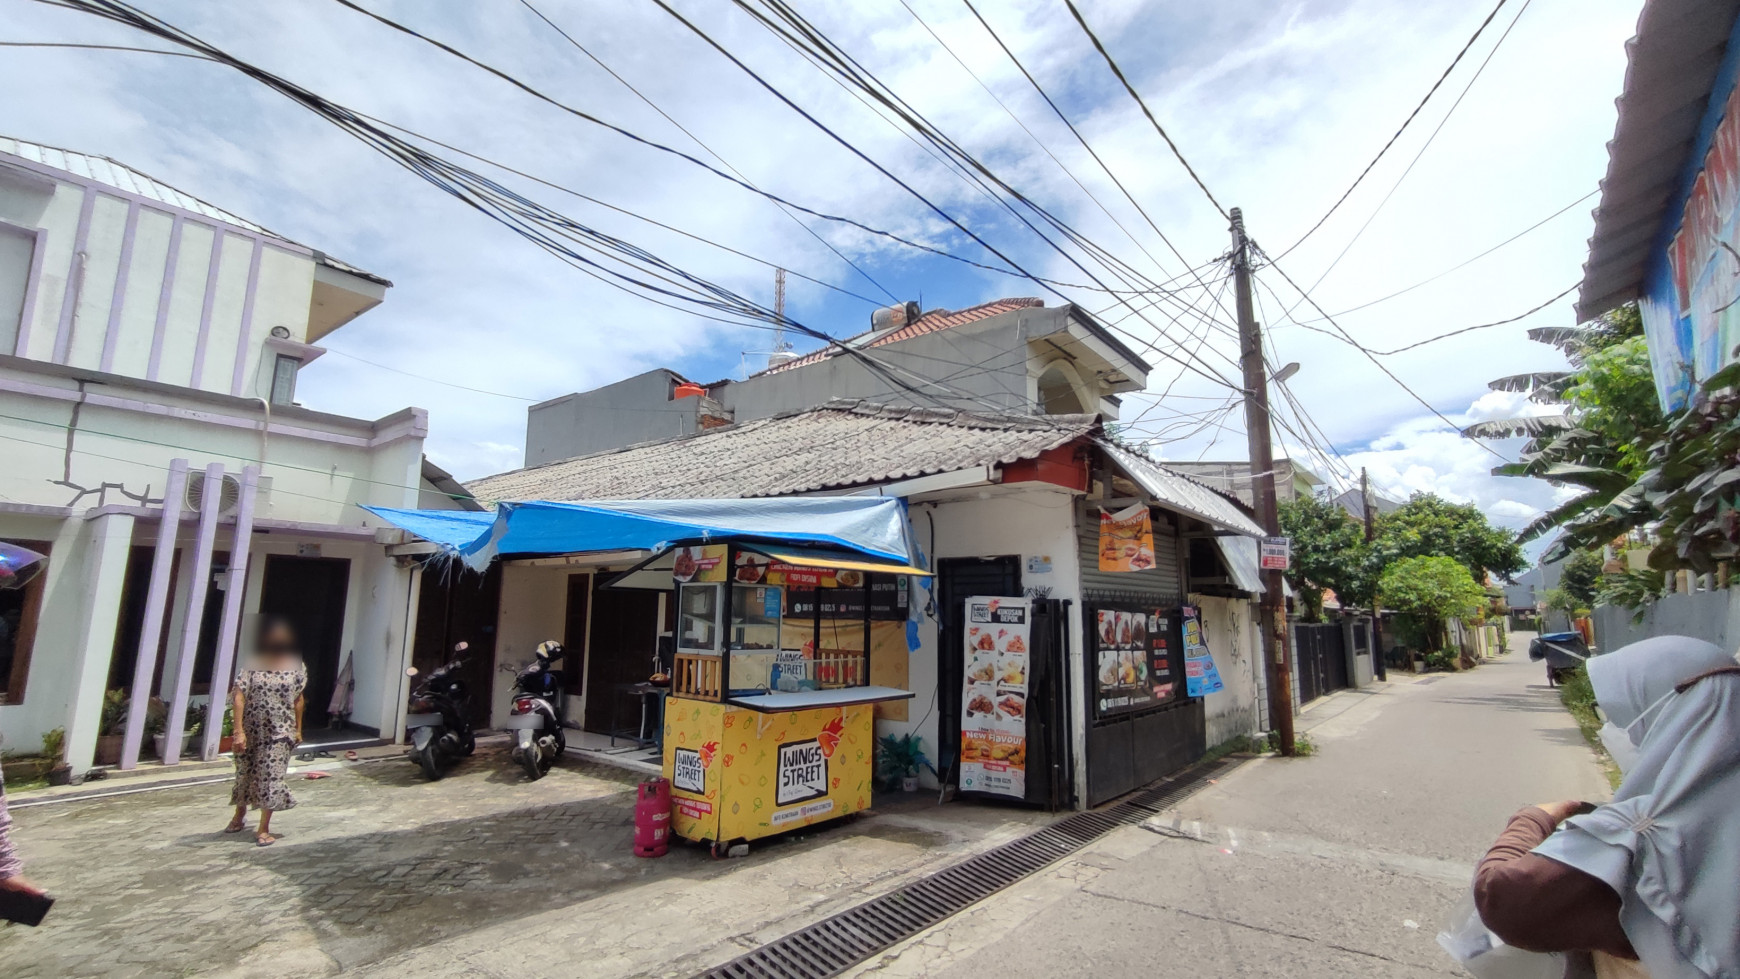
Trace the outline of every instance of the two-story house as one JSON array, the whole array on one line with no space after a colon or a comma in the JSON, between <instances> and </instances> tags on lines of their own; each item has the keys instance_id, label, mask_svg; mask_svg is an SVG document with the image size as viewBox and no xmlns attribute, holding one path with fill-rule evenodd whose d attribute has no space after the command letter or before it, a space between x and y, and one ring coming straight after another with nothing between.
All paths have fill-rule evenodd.
<instances>
[{"instance_id":1,"label":"two-story house","mask_svg":"<svg viewBox=\"0 0 1740 979\"><path fill-rule=\"evenodd\" d=\"M563 396L533 406L528 413L526 465L534 465L691 433L726 423L754 421L821 405L832 399L855 399L882 404L1033 414L1098 414L1111 421L1118 417L1119 395L1144 390L1151 367L1088 312L1072 304L1048 307L1037 298L999 299L962 310L935 309L923 312L912 302L875 311L869 331L799 357L776 353L767 369L744 380L696 384L671 369L658 368L593 390ZM848 352L852 348L874 355L876 370Z\"/></svg>"},{"instance_id":2,"label":"two-story house","mask_svg":"<svg viewBox=\"0 0 1740 979\"><path fill-rule=\"evenodd\" d=\"M286 616L297 625L309 668L308 731L345 723L367 736L396 734L408 653L405 623L415 615L416 570L388 555L362 505L454 506L436 483L453 483L422 459L427 413L412 407L372 421L312 411L296 402L297 373L323 353L319 341L382 301L391 283L206 203L111 160L0 137L0 539L47 554L46 570L25 588L0 592L0 735L8 752L31 753L46 732L64 728L66 759L81 772L101 753L130 767L153 752L144 710L129 710L130 722L104 721L105 693L118 690L135 706L160 696L169 706L164 760L216 755L219 724L207 725L198 742L180 737L208 697L221 704L251 615Z\"/></svg>"}]
</instances>

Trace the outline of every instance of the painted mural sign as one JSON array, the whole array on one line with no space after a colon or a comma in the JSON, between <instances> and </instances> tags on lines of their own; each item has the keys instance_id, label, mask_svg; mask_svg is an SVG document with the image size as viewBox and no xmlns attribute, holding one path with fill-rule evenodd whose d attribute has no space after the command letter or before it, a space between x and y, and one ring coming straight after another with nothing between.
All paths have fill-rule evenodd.
<instances>
[{"instance_id":1,"label":"painted mural sign","mask_svg":"<svg viewBox=\"0 0 1740 979\"><path fill-rule=\"evenodd\" d=\"M960 789L1017 797L1025 797L1026 712L1030 663L1031 601L1024 598L975 597L966 599L965 657L960 768Z\"/></svg>"},{"instance_id":2,"label":"painted mural sign","mask_svg":"<svg viewBox=\"0 0 1740 979\"><path fill-rule=\"evenodd\" d=\"M1665 409L1674 410L1684 406L1700 382L1740 359L1740 86L1731 91L1681 214L1680 224L1667 245L1665 261L1654 263L1640 306L1658 391Z\"/></svg>"}]
</instances>

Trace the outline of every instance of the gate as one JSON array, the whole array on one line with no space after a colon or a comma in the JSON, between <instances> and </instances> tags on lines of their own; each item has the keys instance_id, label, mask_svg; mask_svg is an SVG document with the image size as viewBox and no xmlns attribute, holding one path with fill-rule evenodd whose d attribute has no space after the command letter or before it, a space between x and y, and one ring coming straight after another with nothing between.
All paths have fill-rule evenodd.
<instances>
[{"instance_id":1,"label":"gate","mask_svg":"<svg viewBox=\"0 0 1740 979\"><path fill-rule=\"evenodd\" d=\"M1294 623L1292 627L1295 643L1300 703L1305 703L1324 695L1349 686L1344 632L1341 624L1308 624Z\"/></svg>"}]
</instances>

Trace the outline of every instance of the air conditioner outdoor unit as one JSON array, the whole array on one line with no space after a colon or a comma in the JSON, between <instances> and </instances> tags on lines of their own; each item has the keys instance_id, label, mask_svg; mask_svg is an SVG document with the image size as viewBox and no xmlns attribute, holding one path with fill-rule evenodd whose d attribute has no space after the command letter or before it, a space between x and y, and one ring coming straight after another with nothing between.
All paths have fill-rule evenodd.
<instances>
[{"instance_id":1,"label":"air conditioner outdoor unit","mask_svg":"<svg viewBox=\"0 0 1740 979\"><path fill-rule=\"evenodd\" d=\"M218 505L218 516L233 516L239 506L241 486L238 476L226 473L221 478ZM203 474L190 474L185 493L185 508L192 513L200 513L204 499L205 481ZM267 509L273 477L263 475L257 478L255 501L255 514L262 513Z\"/></svg>"}]
</instances>

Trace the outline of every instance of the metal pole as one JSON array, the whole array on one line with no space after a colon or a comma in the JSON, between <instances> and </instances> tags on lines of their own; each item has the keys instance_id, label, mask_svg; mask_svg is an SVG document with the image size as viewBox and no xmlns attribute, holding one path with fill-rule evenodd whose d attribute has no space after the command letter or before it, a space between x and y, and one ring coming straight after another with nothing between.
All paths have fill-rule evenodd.
<instances>
[{"instance_id":1,"label":"metal pole","mask_svg":"<svg viewBox=\"0 0 1740 979\"><path fill-rule=\"evenodd\" d=\"M1240 209L1234 208L1230 214L1241 359L1253 494L1258 519L1269 536L1280 536L1271 435L1271 422L1261 333L1255 318L1251 281L1250 250ZM1265 589L1261 603L1271 715L1280 737L1282 755L1296 754L1290 656L1282 572L1274 569L1263 571Z\"/></svg>"},{"instance_id":2,"label":"metal pole","mask_svg":"<svg viewBox=\"0 0 1740 979\"><path fill-rule=\"evenodd\" d=\"M1371 625L1370 630L1374 672L1378 680L1387 680L1387 669L1382 650L1381 619L1374 595L1371 613ZM1374 509L1370 496L1369 480L1366 469L1361 467L1361 499L1365 541L1369 545L1375 541Z\"/></svg>"}]
</instances>

